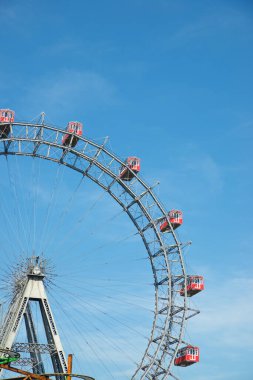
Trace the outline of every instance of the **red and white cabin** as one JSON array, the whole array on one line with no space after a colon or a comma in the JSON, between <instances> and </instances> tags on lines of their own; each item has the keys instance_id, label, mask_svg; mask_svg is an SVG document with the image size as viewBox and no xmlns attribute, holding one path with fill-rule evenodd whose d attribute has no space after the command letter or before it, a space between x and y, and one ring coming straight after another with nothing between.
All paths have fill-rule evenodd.
<instances>
[{"instance_id":1,"label":"red and white cabin","mask_svg":"<svg viewBox=\"0 0 253 380\"><path fill-rule=\"evenodd\" d=\"M204 280L203 276L196 275L192 275L187 277L187 281L186 292L187 296L190 297L204 290ZM185 283L181 284L180 295L183 296L184 294L184 284Z\"/></svg>"},{"instance_id":2,"label":"red and white cabin","mask_svg":"<svg viewBox=\"0 0 253 380\"><path fill-rule=\"evenodd\" d=\"M15 116L15 112L13 110L7 109L0 109L0 123L13 123L14 121Z\"/></svg>"},{"instance_id":3,"label":"red and white cabin","mask_svg":"<svg viewBox=\"0 0 253 380\"><path fill-rule=\"evenodd\" d=\"M193 364L199 362L199 349L198 347L194 347L190 345L188 345L178 350L176 357L174 360L174 365L177 366L185 367Z\"/></svg>"},{"instance_id":4,"label":"red and white cabin","mask_svg":"<svg viewBox=\"0 0 253 380\"><path fill-rule=\"evenodd\" d=\"M62 140L62 145L66 146L70 146L73 147L77 144L78 140L78 136L82 136L83 126L84 125L80 122L76 121L70 121L67 126L66 129L67 132L73 133L76 135L65 134L63 135Z\"/></svg>"},{"instance_id":5,"label":"red and white cabin","mask_svg":"<svg viewBox=\"0 0 253 380\"><path fill-rule=\"evenodd\" d=\"M136 157L128 157L125 161L126 166L122 166L121 168L120 175L119 175L121 179L125 181L129 181L134 177L134 173L137 174L140 170L140 159Z\"/></svg>"},{"instance_id":6,"label":"red and white cabin","mask_svg":"<svg viewBox=\"0 0 253 380\"><path fill-rule=\"evenodd\" d=\"M14 122L15 112L9 109L0 109L0 139L7 138L10 132L11 128L10 124Z\"/></svg>"},{"instance_id":7,"label":"red and white cabin","mask_svg":"<svg viewBox=\"0 0 253 380\"><path fill-rule=\"evenodd\" d=\"M183 224L183 216L182 211L178 210L170 210L168 214L168 218L174 230ZM165 219L164 219L161 224L160 227L160 231L164 233L165 232L170 232L171 230L170 226L167 220Z\"/></svg>"}]
</instances>

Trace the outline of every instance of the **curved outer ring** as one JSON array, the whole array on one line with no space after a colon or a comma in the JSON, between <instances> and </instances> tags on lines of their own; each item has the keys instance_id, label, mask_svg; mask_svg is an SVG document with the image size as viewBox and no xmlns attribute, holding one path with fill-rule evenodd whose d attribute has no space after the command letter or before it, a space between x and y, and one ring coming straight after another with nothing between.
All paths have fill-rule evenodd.
<instances>
[{"instance_id":1,"label":"curved outer ring","mask_svg":"<svg viewBox=\"0 0 253 380\"><path fill-rule=\"evenodd\" d=\"M161 234L158 225L160 220L167 217L167 213L149 186L139 177L134 174L133 180L127 183L119 179L119 169L126 164L102 145L83 137L78 137L78 143L76 147L62 147L62 137L66 132L61 129L44 124L22 123L12 123L10 127L10 135L6 138L0 140L0 155L17 155L37 157L49 160L69 167L87 177L104 189L117 201L133 222L144 243L148 253L154 277L155 295L155 303L154 318L150 338L143 356L131 380L153 379L162 380L170 376L176 379L171 370L175 356L182 339L183 331L187 310L187 301L186 290L183 298L179 293L179 284L184 283L186 289L186 281L187 277L182 255L181 244L171 226L171 234Z\"/></svg>"}]
</instances>

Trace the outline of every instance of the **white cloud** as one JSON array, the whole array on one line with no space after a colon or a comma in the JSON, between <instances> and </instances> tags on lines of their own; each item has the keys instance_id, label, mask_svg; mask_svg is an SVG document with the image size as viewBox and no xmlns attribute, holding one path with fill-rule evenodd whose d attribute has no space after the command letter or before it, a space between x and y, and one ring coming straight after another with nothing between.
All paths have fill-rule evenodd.
<instances>
[{"instance_id":1,"label":"white cloud","mask_svg":"<svg viewBox=\"0 0 253 380\"><path fill-rule=\"evenodd\" d=\"M186 207L191 208L199 213L198 206L207 201L214 196L220 195L224 187L224 169L217 159L208 152L204 152L197 146L184 146L181 150L181 154L171 166L172 169L168 170L162 169L156 170L156 175L161 179L161 196L163 196L162 189L166 189L166 194L170 193L170 207L182 207L183 204ZM171 152L172 158L176 153L172 147ZM177 148L180 150L180 146Z\"/></svg>"},{"instance_id":2,"label":"white cloud","mask_svg":"<svg viewBox=\"0 0 253 380\"><path fill-rule=\"evenodd\" d=\"M64 69L59 72L52 73L46 77L39 78L36 83L30 84L25 88L24 97L25 104L30 104L32 108L40 109L46 109L49 114L51 113L55 116L56 112L65 113L67 109L69 113L70 103L72 112L78 109L98 107L105 106L109 106L118 102L117 95L117 91L115 85L98 73L91 71L81 71Z\"/></svg>"},{"instance_id":3,"label":"white cloud","mask_svg":"<svg viewBox=\"0 0 253 380\"><path fill-rule=\"evenodd\" d=\"M210 190L215 191L213 192L218 192L222 190L223 184L220 167L215 160L209 154L204 154L199 157L187 159L187 161L185 164L185 169L197 173L204 181Z\"/></svg>"},{"instance_id":4,"label":"white cloud","mask_svg":"<svg viewBox=\"0 0 253 380\"><path fill-rule=\"evenodd\" d=\"M207 342L207 346L213 347L218 345L223 348L230 347L233 352L241 348L252 349L253 323L253 305L251 301L253 289L253 278L245 278L241 277L233 278L231 274L231 279L226 279L220 278L208 286L208 279L206 279L206 288L205 292L198 296L195 300L200 302L201 314L189 323L191 328L190 330Z\"/></svg>"},{"instance_id":5,"label":"white cloud","mask_svg":"<svg viewBox=\"0 0 253 380\"><path fill-rule=\"evenodd\" d=\"M245 28L249 27L251 30L252 26L251 19L245 11L241 7L241 9L229 5L227 6L219 6L219 8L208 7L206 14L201 12L201 17L189 23L184 25L175 32L168 40L168 47L178 47L186 44L197 39L211 37L219 30L223 32L230 31L241 27Z\"/></svg>"}]
</instances>

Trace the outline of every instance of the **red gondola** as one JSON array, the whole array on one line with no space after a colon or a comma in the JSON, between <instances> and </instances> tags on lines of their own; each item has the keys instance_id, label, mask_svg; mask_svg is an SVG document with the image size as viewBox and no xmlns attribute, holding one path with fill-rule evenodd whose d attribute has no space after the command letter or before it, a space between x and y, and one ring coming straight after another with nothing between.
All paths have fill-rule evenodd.
<instances>
[{"instance_id":1,"label":"red gondola","mask_svg":"<svg viewBox=\"0 0 253 380\"><path fill-rule=\"evenodd\" d=\"M78 136L82 136L83 123L75 121L70 121L72 122L69 122L66 128L66 131L71 133L75 133L75 135L65 134L63 136L62 141L62 145L67 146L75 147L78 141Z\"/></svg>"},{"instance_id":2,"label":"red gondola","mask_svg":"<svg viewBox=\"0 0 253 380\"><path fill-rule=\"evenodd\" d=\"M182 211L176 210L170 210L168 214L168 218L174 230L180 226L182 225L183 221ZM171 230L170 226L167 220L165 219L164 218L160 226L160 231L163 232L170 232Z\"/></svg>"},{"instance_id":3,"label":"red gondola","mask_svg":"<svg viewBox=\"0 0 253 380\"><path fill-rule=\"evenodd\" d=\"M7 138L10 132L10 123L12 123L14 122L15 112L9 109L0 109L0 139L3 138Z\"/></svg>"},{"instance_id":4,"label":"red gondola","mask_svg":"<svg viewBox=\"0 0 253 380\"><path fill-rule=\"evenodd\" d=\"M134 173L137 174L140 170L140 159L136 157L128 157L125 161L126 166L122 166L120 174L120 178L125 181L129 181L134 177Z\"/></svg>"},{"instance_id":5,"label":"red gondola","mask_svg":"<svg viewBox=\"0 0 253 380\"><path fill-rule=\"evenodd\" d=\"M185 367L193 364L199 362L199 348L188 345L179 350L178 351L175 359L174 360L174 365L177 366Z\"/></svg>"},{"instance_id":6,"label":"red gondola","mask_svg":"<svg viewBox=\"0 0 253 380\"><path fill-rule=\"evenodd\" d=\"M187 285L186 292L188 297L190 297L204 290L204 280L203 276L196 275L192 275L187 277ZM184 294L184 284L185 283L181 284L180 295L183 296Z\"/></svg>"}]
</instances>

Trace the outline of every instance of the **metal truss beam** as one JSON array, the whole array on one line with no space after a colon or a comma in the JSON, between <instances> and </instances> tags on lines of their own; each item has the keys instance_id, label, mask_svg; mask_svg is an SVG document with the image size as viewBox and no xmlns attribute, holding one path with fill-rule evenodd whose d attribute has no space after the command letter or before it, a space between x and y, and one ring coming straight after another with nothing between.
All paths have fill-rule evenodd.
<instances>
[{"instance_id":1,"label":"metal truss beam","mask_svg":"<svg viewBox=\"0 0 253 380\"><path fill-rule=\"evenodd\" d=\"M16 342L12 347L15 351L22 352L30 353L31 352L38 352L42 354L49 353L54 353L56 350L56 346L53 344L48 344L30 343L20 343Z\"/></svg>"}]
</instances>

